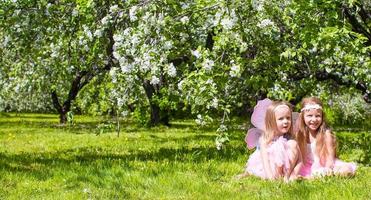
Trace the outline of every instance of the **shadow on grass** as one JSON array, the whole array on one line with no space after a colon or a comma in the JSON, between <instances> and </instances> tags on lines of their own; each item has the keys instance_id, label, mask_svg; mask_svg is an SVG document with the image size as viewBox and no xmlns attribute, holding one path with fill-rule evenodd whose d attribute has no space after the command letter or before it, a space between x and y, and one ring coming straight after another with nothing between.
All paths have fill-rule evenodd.
<instances>
[{"instance_id":1,"label":"shadow on grass","mask_svg":"<svg viewBox=\"0 0 371 200\"><path fill-rule=\"evenodd\" d=\"M197 147L189 148L185 147L177 148L161 148L147 151L143 150L136 150L123 153L118 153L104 152L106 149L93 147L84 147L86 148L67 149L69 150L62 151L39 153L33 153L23 152L18 154L0 153L0 172L3 173L9 172L16 173L25 173L30 174L36 178L43 180L51 176L54 169L63 168L72 170L77 167L89 166L94 165L101 164L104 166L111 166L113 162L119 161L130 167L130 163L135 161L146 162L150 161L160 163L164 161L171 162L198 163L207 162L211 160L229 161L234 162L237 158L245 153L245 148L230 148L220 151L213 147Z\"/></svg>"}]
</instances>

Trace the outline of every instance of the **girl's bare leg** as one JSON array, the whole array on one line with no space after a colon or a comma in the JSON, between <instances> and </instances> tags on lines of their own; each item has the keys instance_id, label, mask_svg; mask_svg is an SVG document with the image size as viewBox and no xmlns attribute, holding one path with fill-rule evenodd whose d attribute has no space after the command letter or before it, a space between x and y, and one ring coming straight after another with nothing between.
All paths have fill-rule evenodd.
<instances>
[{"instance_id":1,"label":"girl's bare leg","mask_svg":"<svg viewBox=\"0 0 371 200\"><path fill-rule=\"evenodd\" d=\"M289 161L290 165L286 174L287 179L291 181L297 179L299 174L300 169L302 164L301 161L299 154L300 154L300 150L298 145L296 141L294 140L290 140L287 142L288 148L288 153Z\"/></svg>"}]
</instances>

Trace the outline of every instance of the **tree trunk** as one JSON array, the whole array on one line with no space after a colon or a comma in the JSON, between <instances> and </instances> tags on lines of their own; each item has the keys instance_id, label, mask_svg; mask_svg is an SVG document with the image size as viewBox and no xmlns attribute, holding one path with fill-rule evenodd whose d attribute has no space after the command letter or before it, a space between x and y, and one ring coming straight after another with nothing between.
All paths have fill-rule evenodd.
<instances>
[{"instance_id":1,"label":"tree trunk","mask_svg":"<svg viewBox=\"0 0 371 200\"><path fill-rule=\"evenodd\" d=\"M107 36L109 40L106 49L107 55L110 57L109 62L100 68L96 66L91 66L92 70L88 71L81 71L77 72L73 80L72 79L71 87L68 94L67 98L62 105L59 101L58 96L55 90L52 90L51 93L53 104L55 108L59 114L60 118L60 123L64 125L67 121L67 114L71 109L71 104L76 98L79 92L86 85L95 77L108 71L113 67L113 47L114 43L113 34L113 28L108 30Z\"/></svg>"},{"instance_id":2,"label":"tree trunk","mask_svg":"<svg viewBox=\"0 0 371 200\"><path fill-rule=\"evenodd\" d=\"M154 126L160 124L161 120L160 119L160 110L159 106L156 105L151 103L150 106L151 111L151 115L150 124Z\"/></svg>"},{"instance_id":3,"label":"tree trunk","mask_svg":"<svg viewBox=\"0 0 371 200\"><path fill-rule=\"evenodd\" d=\"M169 126L169 113L165 110L161 110L161 109L157 104L153 103L153 95L157 93L158 93L159 89L154 87L148 80L144 80L146 81L143 81L143 86L145 90L146 95L150 104L150 109L151 115L150 124L151 126L155 126L161 124L165 124L163 125Z\"/></svg>"},{"instance_id":4,"label":"tree trunk","mask_svg":"<svg viewBox=\"0 0 371 200\"><path fill-rule=\"evenodd\" d=\"M64 112L60 113L59 114L60 124L66 124L67 122L67 113L62 113Z\"/></svg>"}]
</instances>

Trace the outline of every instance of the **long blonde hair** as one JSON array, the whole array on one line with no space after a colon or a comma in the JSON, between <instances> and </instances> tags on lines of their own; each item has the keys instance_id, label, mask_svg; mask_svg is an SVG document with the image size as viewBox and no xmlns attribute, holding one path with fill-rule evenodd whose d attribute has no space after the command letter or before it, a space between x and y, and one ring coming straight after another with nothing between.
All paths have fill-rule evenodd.
<instances>
[{"instance_id":1,"label":"long blonde hair","mask_svg":"<svg viewBox=\"0 0 371 200\"><path fill-rule=\"evenodd\" d=\"M326 131L330 131L334 142L332 148L336 148L335 142L335 138L326 122L325 113L321 109L322 115L322 120L321 124L318 129L315 137L316 141L316 145L315 152L319 156L320 160L320 164L323 165L328 155L328 147L326 143L325 142L325 135ZM296 122L296 126L298 127L297 131L294 134L296 140L299 146L304 162L307 154L307 143L309 143L309 135L310 133L308 127L305 125L304 114L306 112L305 110L300 112L298 119ZM301 109L303 109L306 105L311 104L317 104L323 108L323 105L320 99L316 97L307 97L309 98L304 98L301 103Z\"/></svg>"},{"instance_id":2,"label":"long blonde hair","mask_svg":"<svg viewBox=\"0 0 371 200\"><path fill-rule=\"evenodd\" d=\"M277 127L275 115L275 111L277 107L282 106L286 106L289 108L291 115L291 123L289 131L287 134L289 134L291 137L292 129L292 106L288 103L284 101L275 101L269 106L268 106L265 117L265 129L263 137L265 143L268 144L272 142L274 138L274 137L277 133Z\"/></svg>"}]
</instances>

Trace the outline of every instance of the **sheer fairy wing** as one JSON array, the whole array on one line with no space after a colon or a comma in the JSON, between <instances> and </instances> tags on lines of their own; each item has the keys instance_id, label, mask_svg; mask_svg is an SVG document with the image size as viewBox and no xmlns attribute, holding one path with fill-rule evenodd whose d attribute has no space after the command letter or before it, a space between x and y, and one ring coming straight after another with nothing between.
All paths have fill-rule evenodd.
<instances>
[{"instance_id":1,"label":"sheer fairy wing","mask_svg":"<svg viewBox=\"0 0 371 200\"><path fill-rule=\"evenodd\" d=\"M251 149L252 149L258 145L259 138L262 134L263 131L257 128L252 128L250 129L249 129L246 135L245 140L246 143L248 148Z\"/></svg>"},{"instance_id":2,"label":"sheer fairy wing","mask_svg":"<svg viewBox=\"0 0 371 200\"><path fill-rule=\"evenodd\" d=\"M266 111L268 107L268 106L272 104L272 102L270 99L266 98L266 99L258 101L257 105L254 108L254 110L251 117L251 123L256 127L262 130L266 129L264 124Z\"/></svg>"}]
</instances>

